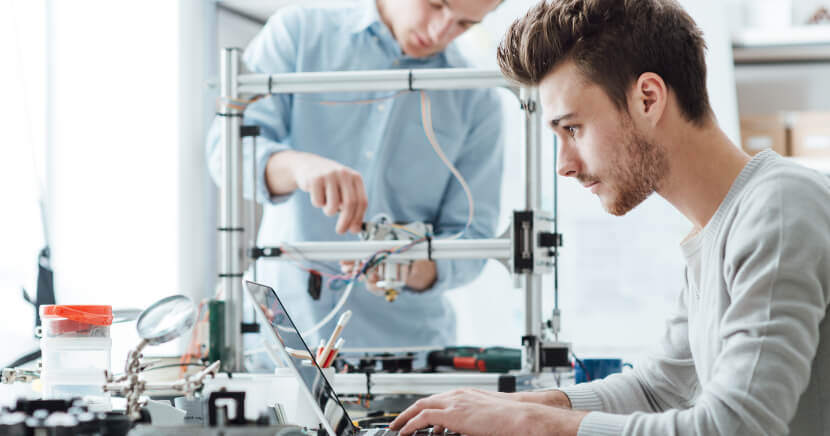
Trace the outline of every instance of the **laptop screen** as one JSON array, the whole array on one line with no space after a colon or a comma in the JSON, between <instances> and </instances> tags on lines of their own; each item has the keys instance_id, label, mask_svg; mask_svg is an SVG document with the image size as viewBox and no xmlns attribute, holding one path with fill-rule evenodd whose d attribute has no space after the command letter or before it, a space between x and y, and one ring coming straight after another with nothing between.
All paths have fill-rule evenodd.
<instances>
[{"instance_id":1,"label":"laptop screen","mask_svg":"<svg viewBox=\"0 0 830 436\"><path fill-rule=\"evenodd\" d=\"M315 365L309 365L307 360L294 357L287 353L285 347L308 351L313 355L289 316L285 308L272 288L246 280L246 288L255 304L258 316L263 323L268 322L272 328L261 330L265 343L266 350L278 366L292 368L297 371L301 389L305 388L309 398L317 408L317 413L323 422L324 426L331 436L349 436L358 433L356 429L334 390L323 375L322 371Z\"/></svg>"}]
</instances>

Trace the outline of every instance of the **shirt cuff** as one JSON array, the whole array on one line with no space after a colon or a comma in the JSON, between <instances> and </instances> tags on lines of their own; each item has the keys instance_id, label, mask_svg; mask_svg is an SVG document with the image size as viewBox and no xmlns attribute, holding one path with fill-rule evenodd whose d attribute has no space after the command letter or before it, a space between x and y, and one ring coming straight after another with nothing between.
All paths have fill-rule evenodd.
<instances>
[{"instance_id":1,"label":"shirt cuff","mask_svg":"<svg viewBox=\"0 0 830 436\"><path fill-rule=\"evenodd\" d=\"M622 434L629 416L625 415L612 414L603 412L590 412L582 419L576 436L617 436Z\"/></svg>"},{"instance_id":2,"label":"shirt cuff","mask_svg":"<svg viewBox=\"0 0 830 436\"><path fill-rule=\"evenodd\" d=\"M593 383L582 383L575 385L566 387L559 389L562 392L570 399L572 410L597 411L603 411L603 405L601 400L591 385Z\"/></svg>"}]
</instances>

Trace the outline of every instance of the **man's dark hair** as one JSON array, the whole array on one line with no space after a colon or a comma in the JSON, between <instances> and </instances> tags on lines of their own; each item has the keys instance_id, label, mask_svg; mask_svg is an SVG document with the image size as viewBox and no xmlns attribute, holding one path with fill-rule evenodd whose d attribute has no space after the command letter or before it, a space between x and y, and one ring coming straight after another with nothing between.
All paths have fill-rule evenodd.
<instances>
[{"instance_id":1,"label":"man's dark hair","mask_svg":"<svg viewBox=\"0 0 830 436\"><path fill-rule=\"evenodd\" d=\"M525 85L537 85L559 62L572 59L581 73L604 90L619 109L627 111L626 93L643 72L651 72L659 75L676 96L683 115L691 122L700 125L711 112L706 87L705 43L701 31L691 17L673 0L554 0L550 2L543 0L510 26L497 51L497 57L501 70L508 78Z\"/></svg>"}]
</instances>

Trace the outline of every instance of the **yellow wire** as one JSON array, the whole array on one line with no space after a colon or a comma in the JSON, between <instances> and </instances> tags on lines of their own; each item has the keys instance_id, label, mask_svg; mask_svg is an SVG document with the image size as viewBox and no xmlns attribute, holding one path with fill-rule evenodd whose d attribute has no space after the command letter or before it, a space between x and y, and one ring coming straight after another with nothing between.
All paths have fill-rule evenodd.
<instances>
[{"instance_id":1,"label":"yellow wire","mask_svg":"<svg viewBox=\"0 0 830 436\"><path fill-rule=\"evenodd\" d=\"M425 236L417 232L413 231L409 229L404 226L396 224L391 224L390 226L401 230L417 237L422 238Z\"/></svg>"}]
</instances>

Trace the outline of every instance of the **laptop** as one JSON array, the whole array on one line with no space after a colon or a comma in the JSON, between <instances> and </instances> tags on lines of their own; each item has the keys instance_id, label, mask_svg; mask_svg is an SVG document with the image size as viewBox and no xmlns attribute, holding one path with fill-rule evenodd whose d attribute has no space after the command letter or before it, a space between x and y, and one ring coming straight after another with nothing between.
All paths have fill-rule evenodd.
<instances>
[{"instance_id":1,"label":"laptop","mask_svg":"<svg viewBox=\"0 0 830 436\"><path fill-rule=\"evenodd\" d=\"M261 328L265 344L265 349L277 365L291 369L299 381L299 389L305 392L324 428L330 436L396 436L399 432L383 429L360 429L355 425L320 369L315 365L304 364L302 359L294 357L287 352L286 347L307 351L314 355L305 342L273 288L255 282L245 281L245 287L254 304L257 315L263 322L267 320L272 328ZM415 435L433 435L430 429L418 430Z\"/></svg>"}]
</instances>

